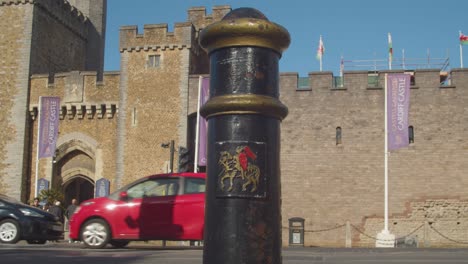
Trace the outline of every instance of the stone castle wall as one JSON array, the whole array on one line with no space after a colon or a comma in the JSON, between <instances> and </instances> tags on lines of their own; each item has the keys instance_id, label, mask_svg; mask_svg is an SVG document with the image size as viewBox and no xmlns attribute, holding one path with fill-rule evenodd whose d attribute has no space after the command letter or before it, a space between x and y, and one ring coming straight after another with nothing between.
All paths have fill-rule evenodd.
<instances>
[{"instance_id":1,"label":"stone castle wall","mask_svg":"<svg viewBox=\"0 0 468 264\"><path fill-rule=\"evenodd\" d=\"M59 185L78 174L95 181L102 177L110 181L111 191L140 177L168 171L170 151L160 145L174 140L176 148L189 145L187 117L196 111L199 74L206 75L208 68L206 53L198 46L198 30L223 17L231 8L223 6L213 8L213 14L207 16L205 8L191 8L188 12L188 22L176 23L173 32L168 32L167 24L145 25L141 35L135 26L122 27L120 33L121 71L105 73L102 81L96 72L82 71L85 64L81 59L85 33L79 24L83 23L78 11L67 23L57 10L57 16L48 15L57 1L35 1L39 6L34 14L32 0L0 1L1 25L10 39L0 39L1 58L5 65L0 67L1 104L7 110L0 113L0 125L12 133L3 133L0 142L0 192L20 198L22 187L31 196L34 191L35 159L37 136L37 103L40 96L59 96L61 101L58 157L40 160L38 174ZM332 72L309 73L307 86L299 85L298 73L282 73L280 77L281 100L289 109L289 115L281 124L281 165L283 246L289 243L288 219L299 216L305 219L305 246L344 246L348 238L354 246L374 246L373 237L383 229L384 152L384 109L383 82L385 74L402 71L384 71L377 73L378 84L369 84L367 71L344 72L344 86L335 88ZM410 125L414 127L415 141L407 148L392 152L389 158L390 214L390 231L399 237L412 233L426 246L457 246L461 245L442 237L437 231L457 241L466 241L467 211L466 177L468 114L468 70L454 68L450 73L452 85L440 85L440 71L430 70L415 70L410 100ZM69 63L59 56L62 52L68 54L70 46L57 44L57 50L50 53L43 49L32 53L31 43L44 44L60 35L64 36L62 44L74 38L78 39ZM54 28L42 40L31 41L45 26ZM149 56L159 56L160 64L156 67L149 67ZM42 69L65 70L51 76ZM337 145L336 128L341 128L341 140ZM29 60L35 73L29 80ZM172 168L177 171L177 151ZM18 21L17 26L9 26L9 21ZM21 45L12 45L12 39L18 40ZM55 158L58 162L53 172L52 166ZM24 166L11 166L23 162Z\"/></svg>"},{"instance_id":2,"label":"stone castle wall","mask_svg":"<svg viewBox=\"0 0 468 264\"><path fill-rule=\"evenodd\" d=\"M25 198L21 190L24 186L25 180L25 176L28 170L27 162L26 147L29 142L27 122L27 107L28 93L27 89L29 80L29 64L31 45L33 13L33 5L26 1L16 4L9 1L0 1L0 26L2 29L2 36L0 39L0 61L2 62L0 66L0 103L2 111L0 111L0 126L4 132L0 138L0 193L8 194L18 199ZM15 21L14 25L11 25L11 21Z\"/></svg>"},{"instance_id":3,"label":"stone castle wall","mask_svg":"<svg viewBox=\"0 0 468 264\"><path fill-rule=\"evenodd\" d=\"M57 173L52 180L50 175L52 158L41 159L39 165L39 178L47 178L50 182L61 183L67 182L69 176L73 176L78 172L69 170L81 168L81 174L95 181L103 177L109 180L113 188L115 185L116 157L117 141L116 143L117 119L119 104L119 90L120 74L115 72L109 72L104 75L103 81L97 81L97 72L76 72L60 73L53 76L53 82L49 82L49 75L32 75L31 80L31 87L29 113L33 127L31 150L31 154L36 153L37 139L37 120L39 96L57 96L61 98L59 129L57 145L59 156L54 158L59 161L59 164L55 164ZM75 158L74 150L79 150L88 157ZM30 180L30 193L33 194L36 186L34 180ZM31 161L31 175L35 175L35 157Z\"/></svg>"},{"instance_id":4,"label":"stone castle wall","mask_svg":"<svg viewBox=\"0 0 468 264\"><path fill-rule=\"evenodd\" d=\"M327 229L342 225L347 221L374 236L383 229L383 225L371 227L366 219L371 216L382 221L384 198L384 105L383 86L384 74L398 71L379 72L379 86L369 86L367 72L344 72L344 87L334 88L331 72L313 73L309 75L309 87L298 89L297 73L283 73L281 77L281 99L289 108L289 114L282 124L282 146L281 156L283 204L283 226L288 227L288 218L301 217L305 219L306 229L313 230ZM468 181L466 177L466 165L468 150L466 135L468 121L466 103L468 99L467 70L455 69L451 71L452 86L440 86L439 70L414 71L415 85L411 86L409 124L414 127L415 141L408 147L391 153L389 159L389 213L391 218L396 217L407 211L406 204L418 200L439 197L467 199L466 188ZM344 246L344 230L306 234L306 245ZM336 130L339 126L342 131L341 144L336 143ZM362 235L354 238L355 244L364 239ZM287 242L287 231L282 238ZM402 233L410 230L397 230ZM390 232L396 227L390 226Z\"/></svg>"}]
</instances>

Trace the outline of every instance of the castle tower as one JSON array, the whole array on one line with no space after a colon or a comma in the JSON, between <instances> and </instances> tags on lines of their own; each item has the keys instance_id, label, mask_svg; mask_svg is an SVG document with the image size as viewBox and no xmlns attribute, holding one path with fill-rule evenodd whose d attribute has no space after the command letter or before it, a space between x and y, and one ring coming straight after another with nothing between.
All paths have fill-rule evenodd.
<instances>
[{"instance_id":1,"label":"castle tower","mask_svg":"<svg viewBox=\"0 0 468 264\"><path fill-rule=\"evenodd\" d=\"M143 33L139 33L136 26L129 26L121 27L120 32L121 69L118 132L117 164L116 181L118 187L139 177L157 172L166 172L170 170L170 151L160 146L174 140L176 149L187 146L187 118L189 114L189 74L205 74L209 72L207 56L198 43L198 30L213 21L213 17L205 14L205 8L198 8L194 11L189 11L189 22L175 24L173 32L168 32L167 24L144 25ZM213 8L214 15L219 19L231 9L230 8ZM177 166L173 165L173 171L177 171ZM177 151L175 155L177 163Z\"/></svg>"},{"instance_id":2,"label":"castle tower","mask_svg":"<svg viewBox=\"0 0 468 264\"><path fill-rule=\"evenodd\" d=\"M105 43L106 21L107 0L68 0L68 2L82 12L88 19L88 30L86 52L86 61L85 66L87 71L98 71L98 78L101 78L104 64L104 49Z\"/></svg>"},{"instance_id":3,"label":"castle tower","mask_svg":"<svg viewBox=\"0 0 468 264\"><path fill-rule=\"evenodd\" d=\"M102 57L94 57L90 50L96 47L100 47L96 52L103 53L105 13L106 0L97 1L85 0L75 1L80 3L80 7L87 7L84 13L64 0L0 0L0 26L2 30L2 38L0 38L0 47L3 51L0 56L0 96L0 127L5 128L2 132L0 139L0 192L7 194L18 199L24 199L27 194L29 166L31 159L36 159L30 155L30 143L32 138L28 112L30 88L29 83L29 77L33 74L50 74L75 70L95 70L102 69Z\"/></svg>"}]
</instances>

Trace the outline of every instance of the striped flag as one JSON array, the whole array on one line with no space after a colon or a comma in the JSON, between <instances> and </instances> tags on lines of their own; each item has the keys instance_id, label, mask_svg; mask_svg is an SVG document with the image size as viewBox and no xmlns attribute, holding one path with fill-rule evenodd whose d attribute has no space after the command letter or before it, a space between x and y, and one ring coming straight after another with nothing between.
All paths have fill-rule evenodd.
<instances>
[{"instance_id":1,"label":"striped flag","mask_svg":"<svg viewBox=\"0 0 468 264\"><path fill-rule=\"evenodd\" d=\"M461 46L462 45L468 45L468 36L463 34L460 32L460 36L459 37Z\"/></svg>"},{"instance_id":2,"label":"striped flag","mask_svg":"<svg viewBox=\"0 0 468 264\"><path fill-rule=\"evenodd\" d=\"M388 40L389 56L389 61L391 62L393 59L393 51L392 42L392 38L390 33L388 33Z\"/></svg>"},{"instance_id":3,"label":"striped flag","mask_svg":"<svg viewBox=\"0 0 468 264\"><path fill-rule=\"evenodd\" d=\"M325 49L322 39L322 36L320 36L318 49L317 50L317 54L316 56L317 60L321 60L323 56Z\"/></svg>"}]
</instances>

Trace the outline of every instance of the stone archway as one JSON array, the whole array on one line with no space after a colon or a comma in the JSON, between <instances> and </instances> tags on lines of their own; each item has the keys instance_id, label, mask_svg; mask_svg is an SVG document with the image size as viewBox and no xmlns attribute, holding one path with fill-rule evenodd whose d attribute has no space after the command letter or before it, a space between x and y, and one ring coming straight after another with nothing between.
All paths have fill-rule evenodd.
<instances>
[{"instance_id":1,"label":"stone archway","mask_svg":"<svg viewBox=\"0 0 468 264\"><path fill-rule=\"evenodd\" d=\"M63 184L62 190L64 194L65 204L68 205L73 198L77 199L79 203L86 200L94 198L94 191L95 185L93 181L87 177L82 175L76 175L76 176L69 178L68 181Z\"/></svg>"},{"instance_id":2,"label":"stone archway","mask_svg":"<svg viewBox=\"0 0 468 264\"><path fill-rule=\"evenodd\" d=\"M93 139L81 133L75 132L59 138L56 154L53 161L52 183L52 187L61 190L64 195L64 206L68 206L74 197L80 202L90 199L94 197L96 166L96 150L97 142Z\"/></svg>"}]
</instances>

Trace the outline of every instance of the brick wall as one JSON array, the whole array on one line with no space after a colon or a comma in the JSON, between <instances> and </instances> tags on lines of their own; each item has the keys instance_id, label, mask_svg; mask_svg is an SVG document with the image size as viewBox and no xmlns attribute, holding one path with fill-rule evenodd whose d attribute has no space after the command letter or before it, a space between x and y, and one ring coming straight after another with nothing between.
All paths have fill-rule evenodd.
<instances>
[{"instance_id":1,"label":"brick wall","mask_svg":"<svg viewBox=\"0 0 468 264\"><path fill-rule=\"evenodd\" d=\"M367 72L347 72L344 76L345 88L338 90L323 86L329 82L328 73L309 74L312 85L309 90L297 91L295 85L297 76L290 74L281 75L281 99L289 108L289 116L282 122L282 155L283 226L287 226L289 217L304 217L307 230L326 229L349 221L353 224L369 230L366 218L372 216L383 221L384 155L383 88L372 89L367 87ZM468 183L466 176L466 162L468 143L465 138L468 122L467 118L468 110L465 106L468 94L464 83L458 82L459 78L466 78L467 70L462 73L457 70L453 76L456 86L444 87L439 86L438 72L425 70L415 72L417 86L411 88L410 124L414 127L415 141L410 147L391 153L389 159L390 217L406 212L406 203L423 198L458 196L465 200ZM344 245L343 232L312 233L305 240L307 245L321 245L340 246ZM342 144L336 145L335 134L337 126L342 128ZM375 236L383 228L383 224L377 228L371 228L371 234ZM287 243L287 234L283 234L283 242Z\"/></svg>"}]
</instances>

